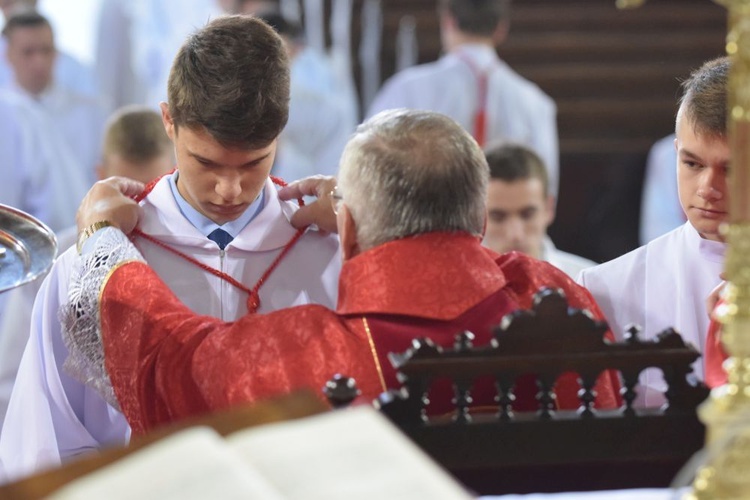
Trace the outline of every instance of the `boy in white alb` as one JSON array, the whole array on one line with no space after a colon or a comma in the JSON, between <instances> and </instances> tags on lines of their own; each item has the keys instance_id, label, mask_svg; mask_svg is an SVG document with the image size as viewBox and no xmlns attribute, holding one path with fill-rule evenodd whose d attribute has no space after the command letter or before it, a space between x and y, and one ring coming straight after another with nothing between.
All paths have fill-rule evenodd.
<instances>
[{"instance_id":1,"label":"boy in white alb","mask_svg":"<svg viewBox=\"0 0 750 500\"><path fill-rule=\"evenodd\" d=\"M193 311L231 321L256 308L260 313L311 302L334 307L340 263L337 238L312 231L297 231L287 221L296 206L279 200L269 173L274 159L276 139L288 119L289 73L286 53L278 35L263 22L248 16L219 17L190 36L174 60L169 81L169 104L161 103L163 123L176 148L177 171L149 188L142 202L143 216L135 242L165 282ZM109 444L126 444L130 431L124 417L91 389L66 374L71 370L81 376L81 366L63 366L67 356L57 312L68 296L68 280L75 255L75 247L61 256L43 285L34 306L31 336L22 360L0 440L0 459L9 479L14 479Z\"/></svg>"},{"instance_id":2,"label":"boy in white alb","mask_svg":"<svg viewBox=\"0 0 750 500\"><path fill-rule=\"evenodd\" d=\"M559 181L559 155L555 102L535 84L523 78L498 57L496 47L505 40L509 28L510 0L440 0L440 25L442 45L445 55L436 61L405 69L387 80L369 107L367 116L371 117L383 110L403 107L436 111L451 117L473 135L482 148L501 139L512 140L529 146L542 158L548 170L550 193L557 197Z\"/></svg>"},{"instance_id":3,"label":"boy in white alb","mask_svg":"<svg viewBox=\"0 0 750 500\"><path fill-rule=\"evenodd\" d=\"M615 335L622 339L629 324L639 325L643 330L642 338L652 338L664 329L672 327L703 353L709 321L705 300L720 281L726 246L719 231L720 225L727 220L728 205L727 172L730 160L730 148L727 140L726 121L727 80L730 67L729 58L720 58L706 63L684 82L676 123L677 178L680 202L688 220L684 225L617 259L581 272L577 281L589 289L602 309ZM655 369L644 372L641 381L647 388L644 394L639 394L639 402L648 406L657 405L664 400L660 393L665 387L661 373ZM703 364L700 360L693 365L697 378L704 379Z\"/></svg>"}]
</instances>

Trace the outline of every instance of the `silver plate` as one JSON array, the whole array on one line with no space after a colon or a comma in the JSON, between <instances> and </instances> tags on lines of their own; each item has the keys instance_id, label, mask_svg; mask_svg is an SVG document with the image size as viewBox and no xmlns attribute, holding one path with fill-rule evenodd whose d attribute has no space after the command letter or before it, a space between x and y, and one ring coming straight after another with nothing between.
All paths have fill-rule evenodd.
<instances>
[{"instance_id":1,"label":"silver plate","mask_svg":"<svg viewBox=\"0 0 750 500\"><path fill-rule=\"evenodd\" d=\"M9 206L0 204L0 292L6 291L33 280L49 270L57 254L57 241L53 232L43 223L29 214Z\"/></svg>"}]
</instances>

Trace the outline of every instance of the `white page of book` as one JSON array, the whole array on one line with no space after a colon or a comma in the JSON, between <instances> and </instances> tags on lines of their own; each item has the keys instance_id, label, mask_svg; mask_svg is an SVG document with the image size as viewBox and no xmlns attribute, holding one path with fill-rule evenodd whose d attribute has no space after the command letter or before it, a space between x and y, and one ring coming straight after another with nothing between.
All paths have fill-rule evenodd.
<instances>
[{"instance_id":1,"label":"white page of book","mask_svg":"<svg viewBox=\"0 0 750 500\"><path fill-rule=\"evenodd\" d=\"M55 500L79 500L96 499L119 500L195 500L218 499L227 500L242 499L285 500L283 496L241 457L229 447L224 439L212 429L207 427L194 427L163 439L69 484L50 497Z\"/></svg>"},{"instance_id":2,"label":"white page of book","mask_svg":"<svg viewBox=\"0 0 750 500\"><path fill-rule=\"evenodd\" d=\"M271 424L236 432L225 439L289 500L385 500L407 500L420 499L443 500L463 500L473 498L467 491L375 409L366 405L296 420Z\"/></svg>"}]
</instances>

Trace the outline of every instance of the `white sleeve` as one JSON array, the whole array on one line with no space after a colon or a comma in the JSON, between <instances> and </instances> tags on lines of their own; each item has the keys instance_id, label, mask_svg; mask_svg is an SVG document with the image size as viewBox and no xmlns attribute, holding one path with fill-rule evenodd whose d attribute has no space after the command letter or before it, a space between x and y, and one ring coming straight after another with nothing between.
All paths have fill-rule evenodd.
<instances>
[{"instance_id":1,"label":"white sleeve","mask_svg":"<svg viewBox=\"0 0 750 500\"><path fill-rule=\"evenodd\" d=\"M114 408L119 408L106 368L101 334L99 308L99 296L106 280L117 266L130 261L145 261L138 250L122 232L112 227L106 227L93 234L96 239L93 248L84 250L83 254L75 259L69 283L68 295L60 310L60 317L63 328L62 335L68 354L64 367L67 373L79 381L94 389Z\"/></svg>"},{"instance_id":2,"label":"white sleeve","mask_svg":"<svg viewBox=\"0 0 750 500\"><path fill-rule=\"evenodd\" d=\"M0 324L0 429L5 416L16 376L25 347L28 341L31 321L32 308L34 300L42 282L42 277L4 294Z\"/></svg>"},{"instance_id":3,"label":"white sleeve","mask_svg":"<svg viewBox=\"0 0 750 500\"><path fill-rule=\"evenodd\" d=\"M21 361L0 438L0 458L8 480L14 480L50 467L60 465L66 458L99 449L103 444L120 445L126 444L129 438L129 428L123 416L111 407L91 389L66 374L62 368L68 353L63 341L59 316L59 306L67 297L69 276L76 249L71 248L60 257L43 283L33 307L30 336Z\"/></svg>"}]
</instances>

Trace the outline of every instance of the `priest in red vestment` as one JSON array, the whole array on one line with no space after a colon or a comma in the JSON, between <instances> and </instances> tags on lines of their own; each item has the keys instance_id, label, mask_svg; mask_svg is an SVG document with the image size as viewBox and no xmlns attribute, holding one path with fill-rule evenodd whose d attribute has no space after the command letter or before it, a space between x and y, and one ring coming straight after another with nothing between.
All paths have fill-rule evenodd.
<instances>
[{"instance_id":1,"label":"priest in red vestment","mask_svg":"<svg viewBox=\"0 0 750 500\"><path fill-rule=\"evenodd\" d=\"M334 203L344 262L339 284L339 299L336 311L310 304L266 314L249 314L234 323L197 315L184 306L148 267L124 234L137 224L137 207L120 193L135 187L113 180L95 185L79 212L79 227L100 227L85 245L69 303L62 311L70 355L85 359L112 385L118 402L136 434L159 424L245 402L258 401L305 387L317 392L336 372L355 378L364 398L372 399L385 389L399 386L386 354L405 351L414 337L429 337L437 344L450 347L458 331L469 330L476 334L475 346L489 342L491 328L513 309L530 307L533 295L542 285L562 289L572 307L586 309L599 319L603 317L589 293L551 265L517 253L500 255L480 246L484 225L488 169L483 153L474 140L452 120L434 112L397 110L380 113L359 127L343 152L337 187L329 195L322 180L308 182L322 199L297 214L297 221ZM603 373L597 382L597 407L616 407L618 382L612 373ZM577 408L579 387L574 375L557 380L556 391L559 408ZM450 394L441 394L427 410L440 411L449 404ZM535 393L517 394L519 406L531 406ZM325 218L315 217L321 229L333 229ZM493 402L476 396L477 405ZM293 198L297 193L293 187L285 194Z\"/></svg>"}]
</instances>

